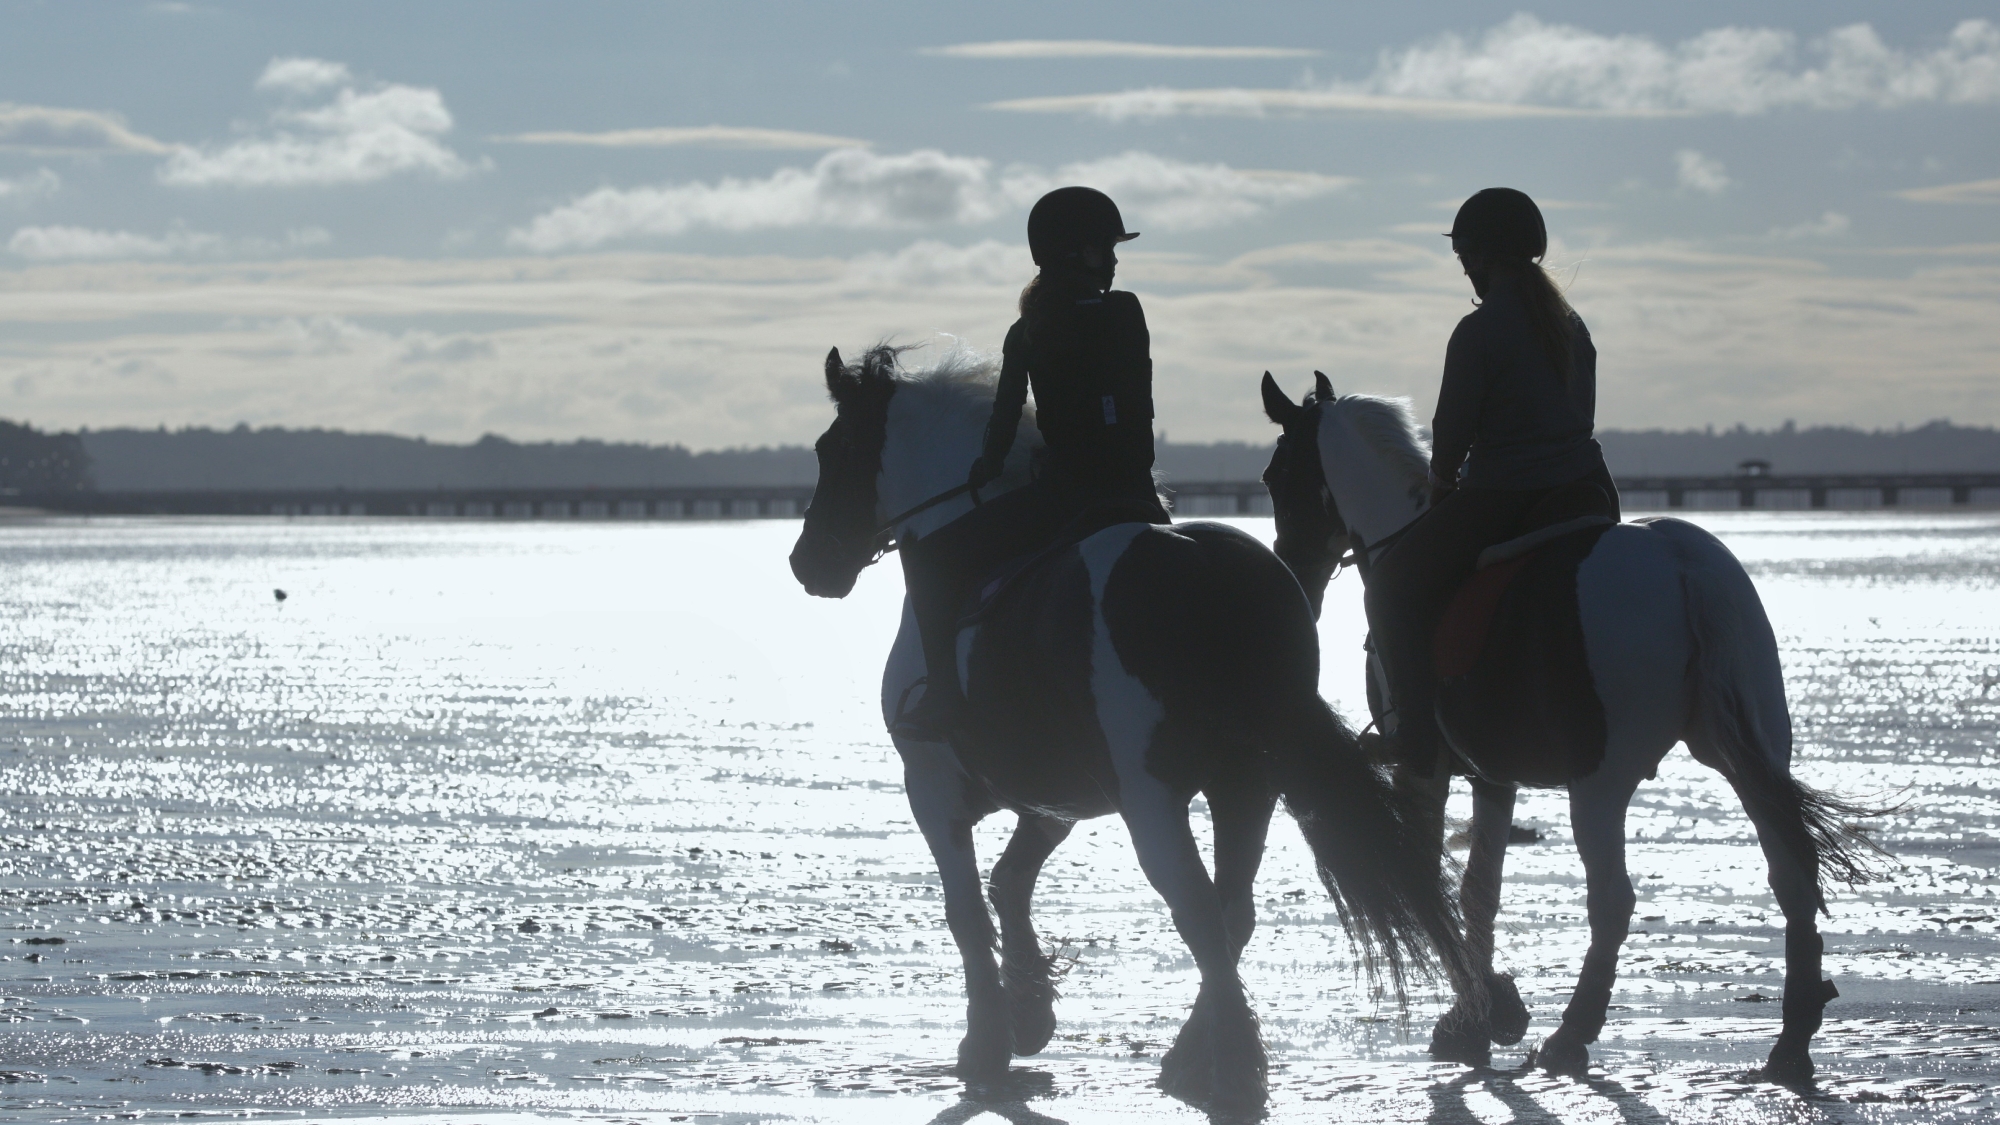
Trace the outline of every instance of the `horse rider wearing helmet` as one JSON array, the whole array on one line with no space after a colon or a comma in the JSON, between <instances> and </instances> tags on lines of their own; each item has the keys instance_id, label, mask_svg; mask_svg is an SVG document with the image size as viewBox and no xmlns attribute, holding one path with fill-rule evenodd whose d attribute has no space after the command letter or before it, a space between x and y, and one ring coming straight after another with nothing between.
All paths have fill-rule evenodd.
<instances>
[{"instance_id":1,"label":"horse rider wearing helmet","mask_svg":"<svg viewBox=\"0 0 2000 1125\"><path fill-rule=\"evenodd\" d=\"M1026 232L1039 275L1020 294L1020 316L1005 336L1002 367L982 452L971 467L967 481L975 490L1001 475L1031 386L1047 455L1033 483L980 504L971 513L902 549L904 572L927 663L926 687L920 702L895 720L895 733L932 740L946 739L963 720L965 705L957 674L956 635L961 612L976 583L1005 561L1118 522L1170 523L1152 480L1154 449L1149 333L1138 298L1112 289L1118 244L1139 236L1126 230L1116 205L1105 193L1084 187L1064 187L1044 195L1030 211Z\"/></svg>"},{"instance_id":2,"label":"horse rider wearing helmet","mask_svg":"<svg viewBox=\"0 0 2000 1125\"><path fill-rule=\"evenodd\" d=\"M1477 297L1475 311L1463 317L1450 337L1432 430L1431 505L1373 565L1364 600L1372 641L1388 678L1390 701L1382 724L1398 759L1428 777L1441 749L1435 711L1432 639L1447 598L1474 570L1481 551L1514 535L1529 510L1555 490L1584 480L1596 484L1615 519L1618 496L1594 434L1596 352L1588 330L1539 262L1548 247L1544 219L1531 197L1512 188L1487 188L1470 197L1458 210L1449 238Z\"/></svg>"}]
</instances>

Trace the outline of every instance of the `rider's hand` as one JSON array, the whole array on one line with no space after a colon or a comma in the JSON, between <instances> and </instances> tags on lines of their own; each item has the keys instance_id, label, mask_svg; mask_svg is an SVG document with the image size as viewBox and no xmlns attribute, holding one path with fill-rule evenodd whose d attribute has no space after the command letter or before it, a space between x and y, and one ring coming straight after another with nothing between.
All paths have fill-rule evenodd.
<instances>
[{"instance_id":1,"label":"rider's hand","mask_svg":"<svg viewBox=\"0 0 2000 1125\"><path fill-rule=\"evenodd\" d=\"M1435 507L1444 499L1456 491L1457 485L1455 481L1446 481L1438 477L1434 472L1429 474L1430 494L1429 501L1430 507Z\"/></svg>"},{"instance_id":2,"label":"rider's hand","mask_svg":"<svg viewBox=\"0 0 2000 1125\"><path fill-rule=\"evenodd\" d=\"M976 491L1000 476L1004 468L1003 464L997 464L982 456L973 462L967 480L968 486Z\"/></svg>"}]
</instances>

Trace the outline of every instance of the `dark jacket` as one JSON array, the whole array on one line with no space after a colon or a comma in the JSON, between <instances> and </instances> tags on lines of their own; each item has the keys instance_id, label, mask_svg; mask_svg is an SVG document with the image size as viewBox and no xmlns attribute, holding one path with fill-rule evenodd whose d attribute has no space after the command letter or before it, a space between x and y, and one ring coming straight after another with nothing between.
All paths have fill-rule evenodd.
<instances>
[{"instance_id":1,"label":"dark jacket","mask_svg":"<svg viewBox=\"0 0 2000 1125\"><path fill-rule=\"evenodd\" d=\"M1037 408L1037 424L1049 451L1044 474L1090 491L1142 490L1150 498L1154 451L1149 334L1139 301L1132 293L1074 285L1040 295L1030 314L1017 321L1007 334L992 418L987 432L984 457L997 464L1011 447L1028 390L1032 386Z\"/></svg>"},{"instance_id":2,"label":"dark jacket","mask_svg":"<svg viewBox=\"0 0 2000 1125\"><path fill-rule=\"evenodd\" d=\"M1432 471L1439 479L1469 487L1516 491L1553 487L1581 478L1603 465L1602 451L1593 437L1596 351L1581 317L1571 316L1572 373L1566 384L1533 331L1516 281L1497 271L1479 308L1461 320L1449 341L1442 384L1433 424Z\"/></svg>"}]
</instances>

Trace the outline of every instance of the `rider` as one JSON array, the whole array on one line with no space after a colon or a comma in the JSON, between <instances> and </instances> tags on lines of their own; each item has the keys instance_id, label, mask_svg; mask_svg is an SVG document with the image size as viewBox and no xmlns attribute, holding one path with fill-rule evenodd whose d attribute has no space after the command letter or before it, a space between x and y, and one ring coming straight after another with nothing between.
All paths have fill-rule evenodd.
<instances>
[{"instance_id":1,"label":"rider","mask_svg":"<svg viewBox=\"0 0 2000 1125\"><path fill-rule=\"evenodd\" d=\"M1476 310L1462 318L1450 339L1432 428L1431 505L1374 564L1364 599L1372 640L1388 678L1391 700L1382 725L1401 761L1428 776L1440 750L1435 712L1431 643L1446 598L1472 573L1482 550L1512 536L1532 507L1559 487L1587 480L1604 492L1611 515L1617 515L1617 494L1594 434L1596 352L1588 330L1540 263L1548 242L1542 214L1529 196L1511 188L1488 188L1463 203L1448 236L1478 298Z\"/></svg>"},{"instance_id":2,"label":"rider","mask_svg":"<svg viewBox=\"0 0 2000 1125\"><path fill-rule=\"evenodd\" d=\"M1088 187L1064 187L1044 195L1030 211L1027 230L1031 253L1041 271L1020 295L1020 317L1005 336L1002 367L981 455L971 467L967 482L975 491L1001 475L1031 385L1046 456L1033 483L977 505L971 513L902 548L905 576L926 658L926 688L919 705L895 719L895 732L928 739L944 739L962 722L965 708L956 670L956 624L974 585L994 567L1065 537L1073 538L1118 521L1171 522L1154 489L1150 335L1137 297L1111 288L1117 262L1114 245L1133 239L1111 198Z\"/></svg>"}]
</instances>

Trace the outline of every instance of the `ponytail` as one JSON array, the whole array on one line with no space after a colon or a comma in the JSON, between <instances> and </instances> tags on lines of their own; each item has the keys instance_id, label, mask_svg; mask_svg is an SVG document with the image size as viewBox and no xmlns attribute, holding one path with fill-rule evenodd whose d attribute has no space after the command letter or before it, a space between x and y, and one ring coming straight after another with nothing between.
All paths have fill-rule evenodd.
<instances>
[{"instance_id":1,"label":"ponytail","mask_svg":"<svg viewBox=\"0 0 2000 1125\"><path fill-rule=\"evenodd\" d=\"M1531 331L1542 347L1551 365L1568 387L1573 377L1573 322L1575 313L1548 271L1536 262L1523 258L1496 260L1495 267L1509 272L1521 280L1520 291Z\"/></svg>"}]
</instances>

